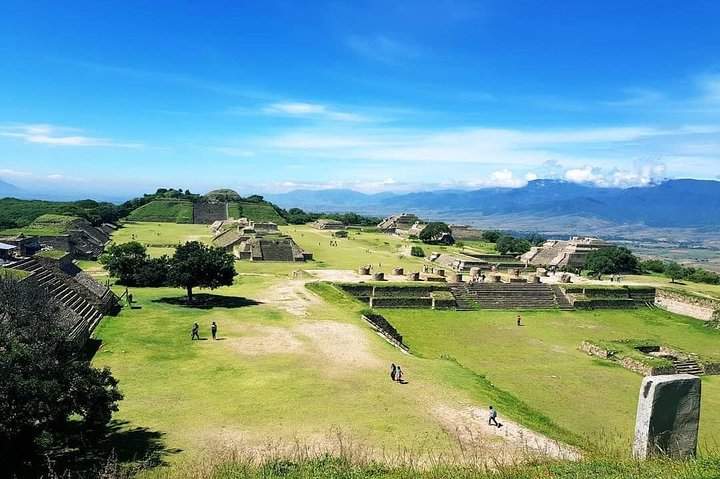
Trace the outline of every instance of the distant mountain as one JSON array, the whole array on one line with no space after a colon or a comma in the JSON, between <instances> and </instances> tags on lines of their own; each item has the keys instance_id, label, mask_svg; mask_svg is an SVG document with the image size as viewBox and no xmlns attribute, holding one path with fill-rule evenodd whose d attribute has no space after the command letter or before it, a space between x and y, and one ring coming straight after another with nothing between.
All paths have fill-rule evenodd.
<instances>
[{"instance_id":1,"label":"distant mountain","mask_svg":"<svg viewBox=\"0 0 720 479\"><path fill-rule=\"evenodd\" d=\"M15 186L0 179L0 198L16 196L21 194L22 190Z\"/></svg>"},{"instance_id":2,"label":"distant mountain","mask_svg":"<svg viewBox=\"0 0 720 479\"><path fill-rule=\"evenodd\" d=\"M328 212L349 211L354 211L361 206L374 205L381 201L396 196L392 193L381 193L369 195L351 190L341 189L327 189L325 190L296 190L288 193L276 194L263 194L264 199L276 204L281 207L287 209L295 207L310 211Z\"/></svg>"},{"instance_id":3,"label":"distant mountain","mask_svg":"<svg viewBox=\"0 0 720 479\"><path fill-rule=\"evenodd\" d=\"M720 181L682 179L669 181L656 185L624 189L618 188L605 188L556 180L535 180L520 188L488 188L469 191L444 190L397 195L389 194L368 195L348 190L297 191L281 195L269 195L267 198L283 207L298 207L312 211L352 211L369 214L386 214L407 211L426 217L462 218L466 222L485 222L495 217L531 218L536 221L540 218L562 218L567 222L569 218L606 224L640 224L652 227L701 228L720 226Z\"/></svg>"}]
</instances>

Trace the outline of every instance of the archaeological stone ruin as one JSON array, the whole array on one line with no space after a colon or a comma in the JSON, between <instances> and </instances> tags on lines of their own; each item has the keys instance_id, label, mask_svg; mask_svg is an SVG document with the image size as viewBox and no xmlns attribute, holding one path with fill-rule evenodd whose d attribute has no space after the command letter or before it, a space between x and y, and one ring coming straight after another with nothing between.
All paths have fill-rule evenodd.
<instances>
[{"instance_id":1,"label":"archaeological stone ruin","mask_svg":"<svg viewBox=\"0 0 720 479\"><path fill-rule=\"evenodd\" d=\"M633 454L636 459L644 459L654 456L667 456L679 459L692 458L696 452L700 412L701 382L699 377L687 374L676 374L674 375L648 376L644 378L640 389L633 446Z\"/></svg>"}]
</instances>

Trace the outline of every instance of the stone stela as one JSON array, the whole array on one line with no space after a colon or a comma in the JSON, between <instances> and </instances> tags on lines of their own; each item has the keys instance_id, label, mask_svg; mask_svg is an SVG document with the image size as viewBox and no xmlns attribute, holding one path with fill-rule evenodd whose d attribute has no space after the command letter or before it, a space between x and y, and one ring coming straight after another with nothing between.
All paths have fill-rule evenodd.
<instances>
[{"instance_id":1,"label":"stone stela","mask_svg":"<svg viewBox=\"0 0 720 479\"><path fill-rule=\"evenodd\" d=\"M696 451L699 422L701 391L701 381L699 377L687 374L675 374L673 375L645 376L640 389L633 449L633 456L637 459L644 459L654 456L667 456L678 459L694 458Z\"/></svg>"}]
</instances>

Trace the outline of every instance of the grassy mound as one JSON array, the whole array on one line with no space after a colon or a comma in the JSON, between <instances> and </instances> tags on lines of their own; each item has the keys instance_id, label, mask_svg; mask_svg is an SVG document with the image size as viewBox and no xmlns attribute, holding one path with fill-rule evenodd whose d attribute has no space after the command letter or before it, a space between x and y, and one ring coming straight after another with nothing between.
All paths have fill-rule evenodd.
<instances>
[{"instance_id":1,"label":"grassy mound","mask_svg":"<svg viewBox=\"0 0 720 479\"><path fill-rule=\"evenodd\" d=\"M190 201L166 199L168 200L154 200L132 211L127 219L131 221L160 222L187 223L192 223L193 219L193 205Z\"/></svg>"},{"instance_id":2,"label":"grassy mound","mask_svg":"<svg viewBox=\"0 0 720 479\"><path fill-rule=\"evenodd\" d=\"M232 217L245 217L253 221L262 222L273 222L279 225L286 225L285 221L270 204L242 202L230 205L229 210L229 215Z\"/></svg>"},{"instance_id":3,"label":"grassy mound","mask_svg":"<svg viewBox=\"0 0 720 479\"><path fill-rule=\"evenodd\" d=\"M30 225L20 228L15 228L2 231L2 234L8 236L22 233L28 236L50 236L59 235L71 230L77 230L75 223L82 220L81 218L74 216L54 214L43 214L35 219Z\"/></svg>"}]
</instances>

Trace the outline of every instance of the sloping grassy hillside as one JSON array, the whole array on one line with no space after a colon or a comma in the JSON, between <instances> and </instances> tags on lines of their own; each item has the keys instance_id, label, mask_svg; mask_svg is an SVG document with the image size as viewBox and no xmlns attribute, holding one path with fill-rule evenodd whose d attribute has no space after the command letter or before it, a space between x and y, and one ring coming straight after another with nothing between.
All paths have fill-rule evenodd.
<instances>
[{"instance_id":1,"label":"sloping grassy hillside","mask_svg":"<svg viewBox=\"0 0 720 479\"><path fill-rule=\"evenodd\" d=\"M37 218L29 225L25 227L5 230L0 233L3 235L13 235L22 233L28 236L47 236L58 235L78 228L73 224L77 221L82 219L78 217L73 216L54 214L43 214Z\"/></svg>"},{"instance_id":2,"label":"sloping grassy hillside","mask_svg":"<svg viewBox=\"0 0 720 479\"><path fill-rule=\"evenodd\" d=\"M167 199L169 200L154 200L132 211L127 219L131 221L161 222L184 223L192 223L193 219L193 204L188 201Z\"/></svg>"},{"instance_id":3,"label":"sloping grassy hillside","mask_svg":"<svg viewBox=\"0 0 720 479\"><path fill-rule=\"evenodd\" d=\"M230 217L236 214L240 217L245 217L253 221L264 222L266 221L273 222L279 225L285 225L286 223L284 219L268 204L242 202L237 204L238 210L230 209Z\"/></svg>"}]
</instances>

